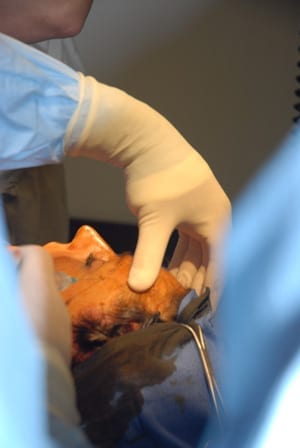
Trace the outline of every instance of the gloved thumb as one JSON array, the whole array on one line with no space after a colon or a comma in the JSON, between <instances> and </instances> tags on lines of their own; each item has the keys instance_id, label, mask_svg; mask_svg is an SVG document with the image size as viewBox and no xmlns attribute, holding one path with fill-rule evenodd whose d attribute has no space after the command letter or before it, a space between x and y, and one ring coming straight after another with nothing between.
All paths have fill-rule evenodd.
<instances>
[{"instance_id":1,"label":"gloved thumb","mask_svg":"<svg viewBox=\"0 0 300 448\"><path fill-rule=\"evenodd\" d=\"M151 223L147 222L139 225L139 234L136 249L133 257L133 261L129 275L128 281L129 287L138 292L144 291L151 287L155 281L157 277L162 264L163 258L172 231L172 227L168 226L164 223Z\"/></svg>"}]
</instances>

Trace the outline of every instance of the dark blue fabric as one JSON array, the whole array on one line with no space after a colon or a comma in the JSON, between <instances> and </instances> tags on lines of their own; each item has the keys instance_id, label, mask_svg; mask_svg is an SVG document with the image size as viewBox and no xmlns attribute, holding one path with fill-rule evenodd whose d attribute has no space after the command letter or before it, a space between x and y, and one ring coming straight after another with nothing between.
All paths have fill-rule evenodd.
<instances>
[{"instance_id":1,"label":"dark blue fabric","mask_svg":"<svg viewBox=\"0 0 300 448\"><path fill-rule=\"evenodd\" d=\"M200 358L194 340L190 340L183 347L179 347L176 351L175 370L172 375L159 385L142 388L144 404L140 415L131 421L129 428L117 447L138 447L149 448L160 447L164 448L173 447L196 447L205 429L208 417L212 414L212 407ZM213 366L216 368L219 358L213 318L206 316L198 320L202 327Z\"/></svg>"}]
</instances>

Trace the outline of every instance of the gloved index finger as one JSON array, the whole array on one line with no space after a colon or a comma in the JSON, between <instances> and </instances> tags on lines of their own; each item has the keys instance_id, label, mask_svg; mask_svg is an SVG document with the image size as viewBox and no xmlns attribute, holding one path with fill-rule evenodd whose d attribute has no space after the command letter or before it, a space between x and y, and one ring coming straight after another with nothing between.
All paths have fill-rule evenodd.
<instances>
[{"instance_id":1,"label":"gloved index finger","mask_svg":"<svg viewBox=\"0 0 300 448\"><path fill-rule=\"evenodd\" d=\"M147 222L140 225L137 246L133 257L133 261L129 275L128 282L129 286L135 291L140 292L147 290L152 286L156 279L160 270L165 252L172 230L169 225L161 222L149 223Z\"/></svg>"}]
</instances>

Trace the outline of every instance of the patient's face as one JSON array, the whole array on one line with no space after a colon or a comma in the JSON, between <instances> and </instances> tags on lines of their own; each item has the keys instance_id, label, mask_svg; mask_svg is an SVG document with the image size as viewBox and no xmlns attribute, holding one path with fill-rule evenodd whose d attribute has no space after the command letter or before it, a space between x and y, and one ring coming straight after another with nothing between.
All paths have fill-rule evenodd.
<instances>
[{"instance_id":1,"label":"patient's face","mask_svg":"<svg viewBox=\"0 0 300 448\"><path fill-rule=\"evenodd\" d=\"M82 226L69 244L62 244L53 242L45 245L45 249L49 251L53 258L59 288L67 306L71 317L73 329L73 362L77 363L89 357L95 350L109 339L149 325L156 320L169 321L174 319L179 305L182 299L187 292L168 271L161 269L157 281L149 290L143 293L136 293L129 288L127 282L128 275L132 260L132 256L128 254L117 255L94 229L88 226Z\"/></svg>"}]
</instances>

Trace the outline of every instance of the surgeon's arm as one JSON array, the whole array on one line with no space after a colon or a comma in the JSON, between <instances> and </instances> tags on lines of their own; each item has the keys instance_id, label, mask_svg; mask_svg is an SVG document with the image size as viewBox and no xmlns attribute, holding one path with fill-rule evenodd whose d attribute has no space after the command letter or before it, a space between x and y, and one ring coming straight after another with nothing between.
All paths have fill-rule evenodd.
<instances>
[{"instance_id":1,"label":"surgeon's arm","mask_svg":"<svg viewBox=\"0 0 300 448\"><path fill-rule=\"evenodd\" d=\"M129 278L130 287L138 291L144 291L152 285L158 274L170 234L176 227L179 231L179 241L171 265L172 272L184 286L194 288L199 293L208 285L211 289L212 300L218 296L220 285L218 272L220 239L230 214L230 205L227 197L207 164L199 154L165 118L144 103L117 89L100 83L90 77L84 77L62 64L12 39L0 34L0 48L1 62L5 68L0 77L0 134L3 150L0 154L2 170L58 162L64 154L90 157L119 166L124 172L128 205L138 219L139 237Z\"/></svg>"}]
</instances>

